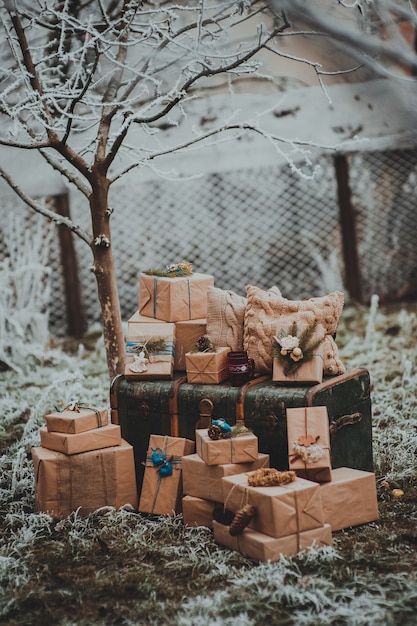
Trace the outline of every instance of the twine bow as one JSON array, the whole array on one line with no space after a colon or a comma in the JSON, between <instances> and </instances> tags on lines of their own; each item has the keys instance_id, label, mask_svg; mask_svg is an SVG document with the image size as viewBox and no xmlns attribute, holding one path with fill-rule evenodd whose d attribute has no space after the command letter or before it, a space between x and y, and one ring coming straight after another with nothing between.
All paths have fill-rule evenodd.
<instances>
[{"instance_id":1,"label":"twine bow","mask_svg":"<svg viewBox=\"0 0 417 626\"><path fill-rule=\"evenodd\" d=\"M102 421L101 412L96 408L78 401L77 398L71 397L68 403L61 408L56 408L57 412L72 411L77 412L75 413L80 413L80 409L91 410L96 414L98 427L102 427Z\"/></svg>"},{"instance_id":2,"label":"twine bow","mask_svg":"<svg viewBox=\"0 0 417 626\"><path fill-rule=\"evenodd\" d=\"M154 467L159 467L158 472L161 477L171 476L173 472L172 461L173 461L172 457L168 460L166 454L160 447L155 448L151 448L152 452L150 459Z\"/></svg>"}]
</instances>

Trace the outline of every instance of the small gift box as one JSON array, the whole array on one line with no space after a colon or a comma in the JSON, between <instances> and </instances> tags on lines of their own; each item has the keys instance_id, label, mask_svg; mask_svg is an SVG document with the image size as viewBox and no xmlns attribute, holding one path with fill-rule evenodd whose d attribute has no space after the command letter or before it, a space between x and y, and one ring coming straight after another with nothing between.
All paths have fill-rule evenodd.
<instances>
[{"instance_id":1,"label":"small gift box","mask_svg":"<svg viewBox=\"0 0 417 626\"><path fill-rule=\"evenodd\" d=\"M258 438L252 433L246 430L239 434L233 435L226 438L212 439L209 435L209 429L198 429L195 431L196 439L196 450L199 456L204 460L207 465L216 465L252 462L258 460Z\"/></svg>"},{"instance_id":2,"label":"small gift box","mask_svg":"<svg viewBox=\"0 0 417 626\"><path fill-rule=\"evenodd\" d=\"M307 407L287 408L286 414L289 466L290 470L294 470L298 476L319 482L331 481L332 477L328 412L326 406L316 406L314 407Z\"/></svg>"},{"instance_id":3,"label":"small gift box","mask_svg":"<svg viewBox=\"0 0 417 626\"><path fill-rule=\"evenodd\" d=\"M213 512L216 505L215 502L197 497L187 495L182 498L182 511L184 524L188 526L203 526L211 528L213 524Z\"/></svg>"},{"instance_id":4,"label":"small gift box","mask_svg":"<svg viewBox=\"0 0 417 626\"><path fill-rule=\"evenodd\" d=\"M45 415L47 430L51 432L57 432L75 434L95 429L104 426L108 425L108 409L91 407L82 403L73 401L61 410Z\"/></svg>"},{"instance_id":5,"label":"small gift box","mask_svg":"<svg viewBox=\"0 0 417 626\"><path fill-rule=\"evenodd\" d=\"M319 484L314 482L297 477L291 482L285 484L269 486L250 486L248 480L252 473L246 473L222 478L224 503L225 508L235 513L248 504L255 508L256 513L248 526L259 532L277 538L296 534L324 526L324 517Z\"/></svg>"},{"instance_id":6,"label":"small gift box","mask_svg":"<svg viewBox=\"0 0 417 626\"><path fill-rule=\"evenodd\" d=\"M172 323L148 323L138 322L133 329L134 335L130 335L125 339L126 349L125 378L129 379L137 380L144 379L169 379L173 377L174 358L175 350L175 325Z\"/></svg>"},{"instance_id":7,"label":"small gift box","mask_svg":"<svg viewBox=\"0 0 417 626\"><path fill-rule=\"evenodd\" d=\"M32 459L34 464L35 484L35 511L47 513L56 518L65 518L76 510L79 515L87 515L102 507L110 506L117 509L124 505L129 504L137 510L137 493L133 447L122 439L120 445L70 456L42 447L32 448Z\"/></svg>"},{"instance_id":8,"label":"small gift box","mask_svg":"<svg viewBox=\"0 0 417 626\"><path fill-rule=\"evenodd\" d=\"M182 263L175 266L171 266L163 270L150 270L140 273L139 280L139 312L144 315L169 322L183 321L192 319L207 318L207 291L209 287L214 285L214 276L200 273L192 273L192 269L184 268L180 266L188 266L192 264Z\"/></svg>"},{"instance_id":9,"label":"small gift box","mask_svg":"<svg viewBox=\"0 0 417 626\"><path fill-rule=\"evenodd\" d=\"M187 352L185 356L186 364L187 382L201 384L218 384L228 378L228 370L227 355L230 351L230 347L218 347L215 351L209 352Z\"/></svg>"},{"instance_id":10,"label":"small gift box","mask_svg":"<svg viewBox=\"0 0 417 626\"><path fill-rule=\"evenodd\" d=\"M374 473L342 467L332 470L332 482L324 483L320 486L325 521L329 523L333 531L374 521L379 518L376 485L376 478Z\"/></svg>"},{"instance_id":11,"label":"small gift box","mask_svg":"<svg viewBox=\"0 0 417 626\"><path fill-rule=\"evenodd\" d=\"M223 502L222 477L247 472L249 472L264 467L269 467L269 455L260 453L255 460L247 463L231 463L219 465L207 465L203 459L197 454L192 454L183 458L182 466L183 470L183 490L184 494L217 502Z\"/></svg>"},{"instance_id":12,"label":"small gift box","mask_svg":"<svg viewBox=\"0 0 417 626\"><path fill-rule=\"evenodd\" d=\"M322 344L325 334L323 326L314 322L309 325L301 324L293 323L285 327L285 323L279 328L273 338L272 344L273 348L273 368L272 381L282 383L301 383L317 384L322 382L323 376L323 361Z\"/></svg>"},{"instance_id":13,"label":"small gift box","mask_svg":"<svg viewBox=\"0 0 417 626\"><path fill-rule=\"evenodd\" d=\"M332 545L332 537L330 525L326 524L321 527L286 536L277 538L258 532L250 528L246 528L238 535L232 536L229 531L229 527L219 523L213 519L212 523L214 534L214 538L217 543L239 552L250 558L263 562L275 562L279 561L281 557L287 557L294 556L300 552L312 548L318 548Z\"/></svg>"},{"instance_id":14,"label":"small gift box","mask_svg":"<svg viewBox=\"0 0 417 626\"><path fill-rule=\"evenodd\" d=\"M113 424L109 424L100 428L74 434L48 431L47 427L40 427L40 433L41 445L45 448L57 451L67 455L72 455L84 452L97 450L103 448L120 445L121 441L121 430L119 425Z\"/></svg>"},{"instance_id":15,"label":"small gift box","mask_svg":"<svg viewBox=\"0 0 417 626\"><path fill-rule=\"evenodd\" d=\"M181 512L182 486L182 458L186 455L193 453L195 445L193 441L184 438L159 435L150 435L148 451L146 459L144 476L139 503L139 511L148 513L172 515Z\"/></svg>"}]
</instances>

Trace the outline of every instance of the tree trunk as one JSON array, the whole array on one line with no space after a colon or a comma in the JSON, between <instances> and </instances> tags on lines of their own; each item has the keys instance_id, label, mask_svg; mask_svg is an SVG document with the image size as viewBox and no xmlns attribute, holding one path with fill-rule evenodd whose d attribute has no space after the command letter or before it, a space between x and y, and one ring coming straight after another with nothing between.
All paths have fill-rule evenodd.
<instances>
[{"instance_id":1,"label":"tree trunk","mask_svg":"<svg viewBox=\"0 0 417 626\"><path fill-rule=\"evenodd\" d=\"M94 260L93 270L96 278L102 316L103 332L108 368L111 380L117 375L124 372L125 350L125 345L116 275L111 243L110 217L108 207L108 198L109 184L105 175L95 172L90 199L90 206L93 230L93 237L92 248Z\"/></svg>"}]
</instances>

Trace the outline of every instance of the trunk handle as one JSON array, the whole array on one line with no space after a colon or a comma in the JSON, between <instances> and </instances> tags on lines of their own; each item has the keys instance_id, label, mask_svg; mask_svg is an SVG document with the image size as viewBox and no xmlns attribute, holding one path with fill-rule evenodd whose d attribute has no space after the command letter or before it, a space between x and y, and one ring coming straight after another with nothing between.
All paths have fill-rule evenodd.
<instances>
[{"instance_id":1,"label":"trunk handle","mask_svg":"<svg viewBox=\"0 0 417 626\"><path fill-rule=\"evenodd\" d=\"M334 420L330 424L329 428L331 436L337 431L347 426L352 425L359 423L362 419L362 413L357 412L352 414L344 415Z\"/></svg>"}]
</instances>

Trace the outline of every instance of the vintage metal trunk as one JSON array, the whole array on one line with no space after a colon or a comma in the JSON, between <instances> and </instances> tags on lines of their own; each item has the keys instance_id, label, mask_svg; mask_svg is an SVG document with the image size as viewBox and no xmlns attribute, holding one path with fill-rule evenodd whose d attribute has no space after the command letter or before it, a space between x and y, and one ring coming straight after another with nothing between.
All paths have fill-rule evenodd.
<instances>
[{"instance_id":1,"label":"vintage metal trunk","mask_svg":"<svg viewBox=\"0 0 417 626\"><path fill-rule=\"evenodd\" d=\"M111 386L112 422L120 424L122 436L134 447L138 487L142 485L143 469L150 434L167 434L195 440L195 427L206 427L212 418L224 417L230 425L241 423L252 429L259 439L259 451L269 453L271 466L280 469L288 469L286 417L286 408L306 406L327 406L331 439L332 468L345 466L373 472L370 379L368 369L360 368L346 374L325 379L323 383L312 386L278 385L265 376L255 379L242 387L233 387L227 382L215 385L187 384L185 376L178 372L172 381L128 381L122 376L116 377Z\"/></svg>"}]
</instances>

